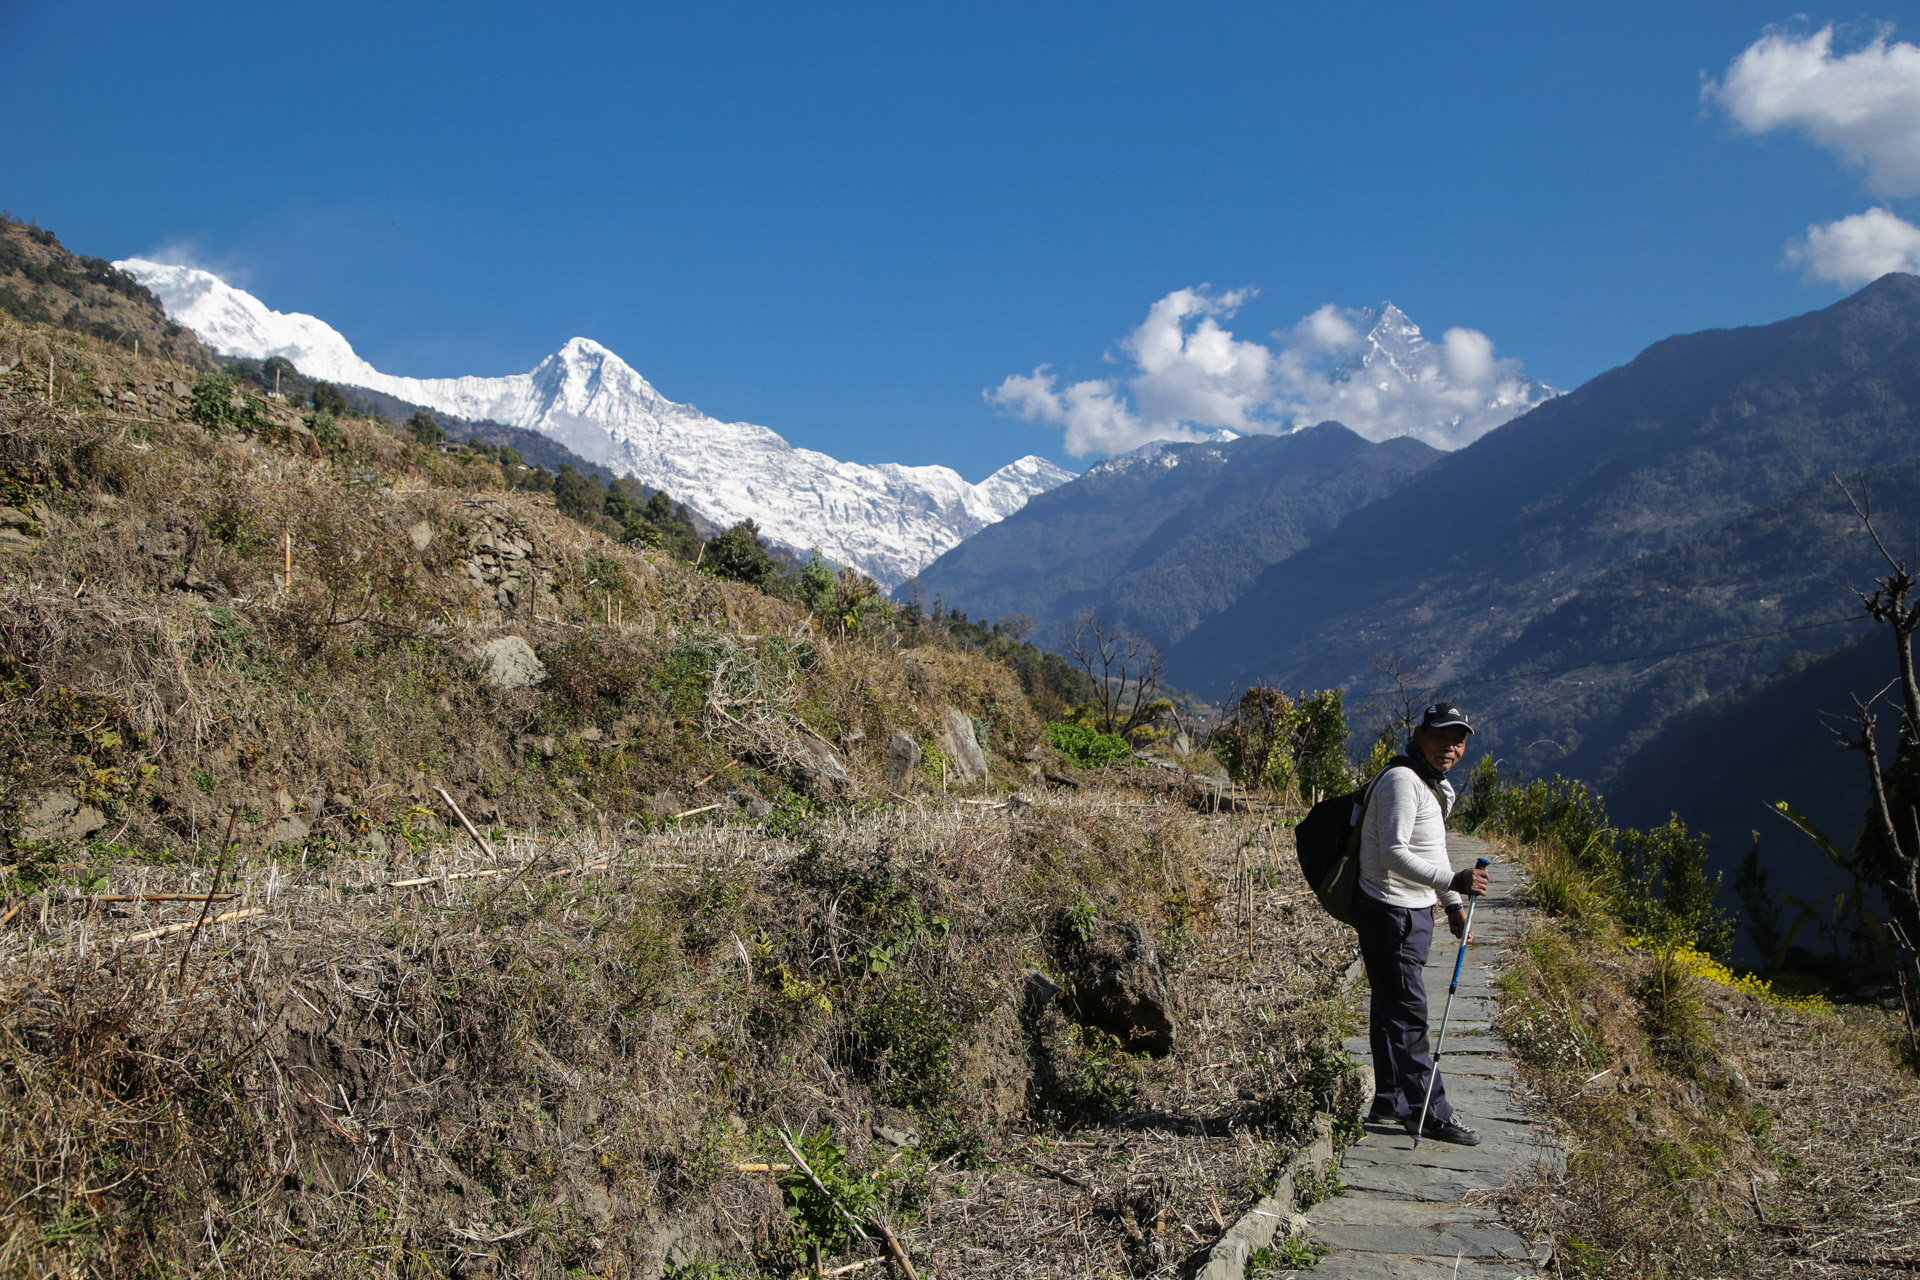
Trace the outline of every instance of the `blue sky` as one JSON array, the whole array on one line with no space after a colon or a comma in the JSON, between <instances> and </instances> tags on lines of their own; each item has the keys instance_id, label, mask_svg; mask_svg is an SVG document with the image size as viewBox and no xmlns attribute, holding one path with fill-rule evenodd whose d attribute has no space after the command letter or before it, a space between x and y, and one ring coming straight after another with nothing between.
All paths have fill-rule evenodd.
<instances>
[{"instance_id":1,"label":"blue sky","mask_svg":"<svg viewBox=\"0 0 1920 1280\"><path fill-rule=\"evenodd\" d=\"M322 316L383 371L423 376L524 371L575 333L606 342L672 397L853 460L949 463L973 479L1027 451L1070 463L1060 428L998 410L982 393L1046 363L1062 381L1114 378L1123 343L1160 299L1186 287L1255 291L1216 317L1240 339L1262 340L1322 307L1397 302L1434 337L1457 325L1481 331L1530 375L1570 388L1672 332L1768 321L1830 303L1843 290L1785 263L1790 240L1881 203L1912 216L1911 193L1791 127L1746 126L1700 91L1776 23L1803 34L1838 23L1837 46L1856 47L1890 23L1896 40L1920 38L1916 5L1805 12L1747 4L999 5L175 5L0 2L0 118L11 122L0 203L100 257L187 253L278 307Z\"/></svg>"}]
</instances>

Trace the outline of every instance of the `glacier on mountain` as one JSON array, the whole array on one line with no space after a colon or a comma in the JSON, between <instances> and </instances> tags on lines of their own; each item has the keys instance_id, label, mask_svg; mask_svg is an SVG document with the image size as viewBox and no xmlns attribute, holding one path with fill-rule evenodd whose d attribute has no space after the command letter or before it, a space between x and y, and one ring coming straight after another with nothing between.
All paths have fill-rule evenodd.
<instances>
[{"instance_id":1,"label":"glacier on mountain","mask_svg":"<svg viewBox=\"0 0 1920 1280\"><path fill-rule=\"evenodd\" d=\"M278 312L205 270L135 258L116 263L159 296L168 314L221 354L258 359L285 357L308 377L375 390L472 421L491 421L540 431L597 464L672 494L723 526L751 518L769 540L798 552L816 546L829 560L854 566L887 587L897 586L964 538L1018 510L1033 496L1074 478L1071 473L1038 456L1021 457L974 485L944 465L856 464L793 445L766 426L721 422L664 396L611 350L576 336L527 374L423 379L383 374L357 355L345 337L315 316Z\"/></svg>"}]
</instances>

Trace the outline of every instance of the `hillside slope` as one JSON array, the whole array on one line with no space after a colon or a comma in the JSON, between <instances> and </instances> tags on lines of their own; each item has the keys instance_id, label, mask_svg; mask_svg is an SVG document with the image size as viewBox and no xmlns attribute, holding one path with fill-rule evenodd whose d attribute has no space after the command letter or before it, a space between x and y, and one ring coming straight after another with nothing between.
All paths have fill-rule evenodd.
<instances>
[{"instance_id":1,"label":"hillside slope","mask_svg":"<svg viewBox=\"0 0 1920 1280\"><path fill-rule=\"evenodd\" d=\"M212 367L213 355L192 332L169 319L156 295L127 273L104 260L77 254L66 248L51 231L0 214L0 313L28 323L43 323L177 362L195 371Z\"/></svg>"},{"instance_id":2,"label":"hillside slope","mask_svg":"<svg viewBox=\"0 0 1920 1280\"><path fill-rule=\"evenodd\" d=\"M838 608L819 614L593 533L474 453L439 453L367 417L309 418L83 336L0 320L0 368L51 348L56 377L16 368L0 383L0 1095L0 1273L786 1278L817 1248L832 1267L876 1256L794 1166L787 1141L874 1234L884 1221L927 1271L953 1277L1079 1276L1085 1255L1172 1280L1315 1131L1315 1111L1360 1105L1337 1048L1352 1013L1337 987L1351 939L1304 901L1267 818L1205 814L1158 770L1081 772L1044 748L1036 713L1008 668Z\"/></svg>"},{"instance_id":3,"label":"hillside slope","mask_svg":"<svg viewBox=\"0 0 1920 1280\"><path fill-rule=\"evenodd\" d=\"M1035 618L1040 636L1050 637L1076 610L1088 606L1159 645L1168 646L1232 603L1263 569L1326 536L1344 516L1393 490L1442 455L1410 437L1372 444L1337 423L1324 423L1286 436L1249 436L1222 442L1160 445L1098 464L1082 476L1029 501L1022 510L972 536L922 571L907 589L988 618L1017 613Z\"/></svg>"}]
</instances>

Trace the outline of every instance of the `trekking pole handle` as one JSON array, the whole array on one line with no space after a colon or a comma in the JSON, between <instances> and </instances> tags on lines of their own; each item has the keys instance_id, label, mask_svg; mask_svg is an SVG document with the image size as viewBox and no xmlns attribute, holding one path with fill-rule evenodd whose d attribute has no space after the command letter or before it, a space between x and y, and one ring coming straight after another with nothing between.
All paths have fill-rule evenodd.
<instances>
[{"instance_id":1,"label":"trekking pole handle","mask_svg":"<svg viewBox=\"0 0 1920 1280\"><path fill-rule=\"evenodd\" d=\"M1456 957L1456 963L1449 991L1449 996L1457 989L1465 953L1467 940L1470 936L1474 911L1478 895L1469 895L1466 923L1461 934L1461 945ZM1490 859L1484 856L1476 859L1475 868L1484 871L1490 864Z\"/></svg>"}]
</instances>

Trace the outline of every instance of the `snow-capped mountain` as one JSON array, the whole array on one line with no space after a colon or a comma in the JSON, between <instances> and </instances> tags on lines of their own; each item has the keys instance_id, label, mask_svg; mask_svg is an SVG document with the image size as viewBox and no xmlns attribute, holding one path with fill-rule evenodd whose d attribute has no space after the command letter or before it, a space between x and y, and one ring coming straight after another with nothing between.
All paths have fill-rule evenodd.
<instances>
[{"instance_id":1,"label":"snow-capped mountain","mask_svg":"<svg viewBox=\"0 0 1920 1280\"><path fill-rule=\"evenodd\" d=\"M1453 345L1458 331L1448 334L1440 346L1426 339L1418 325L1389 300L1359 312L1357 317L1368 326L1363 342L1328 372L1332 393L1316 411L1355 426L1362 434L1376 440L1407 433L1445 450L1460 447L1562 392L1520 372L1516 363L1492 359L1490 343L1483 353L1475 349L1480 335L1462 338L1458 350ZM1366 430L1367 414L1354 409L1375 410L1383 429ZM1303 427L1322 419L1314 417L1295 420Z\"/></svg>"},{"instance_id":2,"label":"snow-capped mountain","mask_svg":"<svg viewBox=\"0 0 1920 1280\"><path fill-rule=\"evenodd\" d=\"M609 349L576 336L528 374L421 379L383 374L358 356L344 336L313 315L278 312L205 270L132 258L116 264L155 292L171 317L222 354L260 359L283 356L309 377L367 388L475 421L488 420L541 431L586 458L681 498L723 526L751 517L768 539L798 551L817 546L830 560L852 565L889 587L899 584L964 538L1020 509L1029 498L1074 478L1071 473L1036 455L1018 459L974 485L947 467L847 463L791 444L766 426L720 422L687 405L670 401Z\"/></svg>"},{"instance_id":3,"label":"snow-capped mountain","mask_svg":"<svg viewBox=\"0 0 1920 1280\"><path fill-rule=\"evenodd\" d=\"M1169 447L1175 445L1222 445L1241 438L1240 434L1224 427L1206 432L1196 441L1156 440L1104 459L1089 467L1087 475L1114 473L1150 466L1173 467L1199 459L1219 456L1218 451L1183 447L1177 450Z\"/></svg>"}]
</instances>

